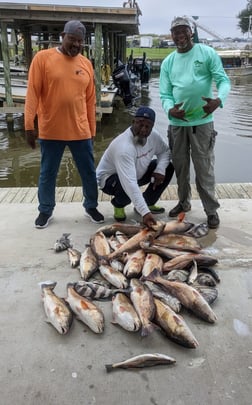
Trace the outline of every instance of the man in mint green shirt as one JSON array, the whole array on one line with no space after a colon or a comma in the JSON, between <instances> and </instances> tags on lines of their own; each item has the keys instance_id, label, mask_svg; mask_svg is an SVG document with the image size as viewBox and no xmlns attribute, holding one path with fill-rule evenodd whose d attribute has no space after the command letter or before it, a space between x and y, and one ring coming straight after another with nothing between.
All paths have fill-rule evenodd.
<instances>
[{"instance_id":1,"label":"man in mint green shirt","mask_svg":"<svg viewBox=\"0 0 252 405\"><path fill-rule=\"evenodd\" d=\"M175 217L181 212L186 212L191 209L190 166L190 157L194 165L196 186L206 215L209 228L218 228L220 220L217 211L219 204L215 195L215 180L214 169L215 157L214 152L215 138L217 134L214 128L213 119L213 113L218 107L222 108L230 89L230 81L225 72L220 58L213 48L199 43L194 44L192 40L192 31L189 21L183 17L178 17L173 20L171 27L172 38L177 49L165 58L161 65L160 78L160 96L163 108L168 116L169 122L168 137L172 155L172 159L177 179L179 203L169 212L170 217ZM213 82L218 90L217 98L212 98Z\"/></svg>"}]
</instances>

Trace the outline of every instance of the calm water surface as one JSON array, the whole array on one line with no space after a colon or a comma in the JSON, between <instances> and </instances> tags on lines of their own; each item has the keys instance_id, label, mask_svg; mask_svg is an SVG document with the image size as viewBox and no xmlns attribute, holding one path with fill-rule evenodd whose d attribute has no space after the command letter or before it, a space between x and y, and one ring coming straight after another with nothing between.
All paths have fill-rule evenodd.
<instances>
[{"instance_id":1,"label":"calm water surface","mask_svg":"<svg viewBox=\"0 0 252 405\"><path fill-rule=\"evenodd\" d=\"M216 159L215 170L217 183L234 182L252 182L252 78L232 80L232 89L223 109L218 109L215 114L215 128L218 133L216 140ZM0 114L0 187L24 187L37 186L39 173L40 157L39 146L34 152L26 145L23 128L23 116L15 116L14 131L9 133L4 116ZM130 125L134 111L129 111L124 107L123 103L119 101L112 114L103 117L102 122L98 123L95 144L95 160L97 164L103 152L112 139ZM168 122L161 106L158 89L159 82L157 77L151 77L148 90L142 90L141 96L137 101L137 105L144 104L153 108L156 112L156 127L162 135L166 138ZM66 150L63 158L58 177L57 186L80 186L81 182L72 160L70 152ZM192 169L190 182L194 183L194 174ZM177 182L174 177L172 183Z\"/></svg>"}]
</instances>

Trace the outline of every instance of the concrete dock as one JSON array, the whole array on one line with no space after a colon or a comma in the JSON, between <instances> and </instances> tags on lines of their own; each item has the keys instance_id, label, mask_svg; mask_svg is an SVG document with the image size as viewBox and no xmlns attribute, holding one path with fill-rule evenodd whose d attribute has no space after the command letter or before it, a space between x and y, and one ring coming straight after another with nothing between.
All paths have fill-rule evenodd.
<instances>
[{"instance_id":1,"label":"concrete dock","mask_svg":"<svg viewBox=\"0 0 252 405\"><path fill-rule=\"evenodd\" d=\"M69 233L74 247L82 250L99 227L84 216L83 208L79 201L67 202L65 196L74 190L64 190L65 201L57 202L53 219L48 228L41 230L35 229L34 220L37 215L36 190L32 201L28 199L29 190L0 189L0 208L1 243L0 270L1 283L0 374L1 404L6 405L118 405L203 405L252 405L252 198L246 197L220 199L221 207L219 211L221 223L219 229L210 231L208 235L200 240L204 251L219 259L215 267L221 279L217 287L219 295L212 307L218 318L217 324L208 324L184 310L181 314L199 342L199 348L187 349L171 341L157 330L147 337L141 338L139 332L130 333L111 323L112 317L111 302L97 302L105 316L105 332L98 336L75 318L68 335L61 335L46 321L38 282L49 280L58 281L54 292L63 298L66 294L66 286L68 282L80 280L79 270L70 268L66 252L56 253L52 249L56 240L65 232ZM163 353L176 358L176 365L145 368L136 370L118 370L110 374L106 373L105 364L117 362L139 354L156 352ZM186 216L187 220L194 223L205 222L206 218L199 199L192 200L192 209ZM100 198L99 208L106 218L106 224L114 222L111 203ZM166 213L156 217L169 222L167 213L176 203L176 197L164 199L159 203L166 208ZM140 219L130 205L127 209L127 223L133 223Z\"/></svg>"}]
</instances>

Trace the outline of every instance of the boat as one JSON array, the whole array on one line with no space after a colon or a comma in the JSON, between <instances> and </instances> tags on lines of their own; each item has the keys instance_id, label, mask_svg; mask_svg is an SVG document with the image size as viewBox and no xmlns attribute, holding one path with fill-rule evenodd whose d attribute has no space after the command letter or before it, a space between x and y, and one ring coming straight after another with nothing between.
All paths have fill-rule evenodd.
<instances>
[{"instance_id":1,"label":"boat","mask_svg":"<svg viewBox=\"0 0 252 405\"><path fill-rule=\"evenodd\" d=\"M217 52L221 58L224 68L229 77L245 76L252 75L252 50L244 50L237 49L233 50L218 50Z\"/></svg>"},{"instance_id":2,"label":"boat","mask_svg":"<svg viewBox=\"0 0 252 405\"><path fill-rule=\"evenodd\" d=\"M101 88L101 101L100 108L97 107L97 111L108 114L112 113L113 111L114 100L118 90L114 85L107 86L103 85ZM27 87L27 79L20 79L14 78L16 79L11 79L11 90L12 98L14 103L20 103L24 104L26 95ZM3 78L0 77L0 102L2 99L2 102L6 100L5 82Z\"/></svg>"},{"instance_id":3,"label":"boat","mask_svg":"<svg viewBox=\"0 0 252 405\"><path fill-rule=\"evenodd\" d=\"M27 80L25 79L19 79L15 78L17 79L11 79L11 88L12 98L14 102L20 103L24 103L25 101L26 94L27 88ZM3 78L0 78L0 100L5 100L6 97L5 82Z\"/></svg>"}]
</instances>

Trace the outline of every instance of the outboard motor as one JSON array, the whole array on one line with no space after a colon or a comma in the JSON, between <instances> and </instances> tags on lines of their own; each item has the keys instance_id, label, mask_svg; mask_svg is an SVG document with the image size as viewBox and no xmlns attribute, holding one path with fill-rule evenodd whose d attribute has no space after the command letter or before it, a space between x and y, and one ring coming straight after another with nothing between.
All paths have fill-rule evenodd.
<instances>
[{"instance_id":1,"label":"outboard motor","mask_svg":"<svg viewBox=\"0 0 252 405\"><path fill-rule=\"evenodd\" d=\"M118 89L120 91L118 92L119 96L121 96L126 107L130 107L132 106L132 102L133 96L131 92L130 78L129 73L127 69L127 65L123 65L120 61L118 65L115 69L112 74L112 76L113 82Z\"/></svg>"}]
</instances>

